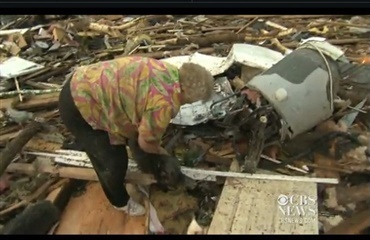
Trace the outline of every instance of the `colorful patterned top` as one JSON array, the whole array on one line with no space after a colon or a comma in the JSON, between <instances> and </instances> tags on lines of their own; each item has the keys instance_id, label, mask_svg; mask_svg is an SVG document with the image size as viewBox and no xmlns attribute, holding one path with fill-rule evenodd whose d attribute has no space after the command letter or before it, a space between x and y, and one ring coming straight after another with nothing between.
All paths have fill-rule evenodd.
<instances>
[{"instance_id":1,"label":"colorful patterned top","mask_svg":"<svg viewBox=\"0 0 370 240\"><path fill-rule=\"evenodd\" d=\"M125 144L127 138L135 136L138 132L149 142L160 141L171 119L176 116L180 108L180 89L178 68L162 61L136 56L132 56L98 63L78 68L74 74L71 81L71 92L76 105L84 119L95 129L104 130L109 133L111 144Z\"/></svg>"}]
</instances>

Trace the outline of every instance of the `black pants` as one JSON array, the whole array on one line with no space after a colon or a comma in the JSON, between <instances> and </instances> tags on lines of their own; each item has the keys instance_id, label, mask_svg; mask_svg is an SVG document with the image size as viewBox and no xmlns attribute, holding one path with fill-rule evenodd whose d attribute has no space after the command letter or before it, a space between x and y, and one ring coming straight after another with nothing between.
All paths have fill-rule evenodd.
<instances>
[{"instance_id":1,"label":"black pants","mask_svg":"<svg viewBox=\"0 0 370 240\"><path fill-rule=\"evenodd\" d=\"M67 128L75 137L77 142L82 146L89 157L92 164L107 198L114 207L123 207L128 203L129 196L124 186L124 181L128 165L128 157L126 147L125 145L111 145L107 131L95 130L83 119L72 98L70 87L70 81L67 81L60 94L59 101L59 110L61 118Z\"/></svg>"}]
</instances>

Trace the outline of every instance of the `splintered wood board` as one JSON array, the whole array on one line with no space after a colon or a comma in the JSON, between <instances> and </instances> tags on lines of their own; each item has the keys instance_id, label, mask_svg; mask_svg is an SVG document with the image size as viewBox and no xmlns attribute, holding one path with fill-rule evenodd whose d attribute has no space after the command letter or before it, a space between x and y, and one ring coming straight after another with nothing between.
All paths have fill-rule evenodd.
<instances>
[{"instance_id":1,"label":"splintered wood board","mask_svg":"<svg viewBox=\"0 0 370 240\"><path fill-rule=\"evenodd\" d=\"M102 189L99 183L89 183L86 188L86 192L82 195L77 197L72 197L66 207L62 215L59 225L54 234L58 235L59 234L146 234L147 222L148 215L141 217L131 217L122 212L117 210L112 207L106 198Z\"/></svg>"},{"instance_id":2,"label":"splintered wood board","mask_svg":"<svg viewBox=\"0 0 370 240\"><path fill-rule=\"evenodd\" d=\"M318 234L318 230L317 201L310 203L310 207L315 210L315 214L302 217L296 216L287 218L280 210L277 200L281 194L289 196L299 196L303 195L317 198L317 183L287 181L265 180L245 179L227 178L219 201L211 224L207 234Z\"/></svg>"}]
</instances>

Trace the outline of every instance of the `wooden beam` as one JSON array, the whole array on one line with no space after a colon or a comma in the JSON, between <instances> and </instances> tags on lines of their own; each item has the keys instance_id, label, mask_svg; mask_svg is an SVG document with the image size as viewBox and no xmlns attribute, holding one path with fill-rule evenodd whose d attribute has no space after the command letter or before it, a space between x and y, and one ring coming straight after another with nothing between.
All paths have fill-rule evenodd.
<instances>
[{"instance_id":1,"label":"wooden beam","mask_svg":"<svg viewBox=\"0 0 370 240\"><path fill-rule=\"evenodd\" d=\"M38 164L15 163L11 163L8 167L6 171L11 172L24 173L22 174L32 175L36 173L49 173L58 176L62 178L68 178L81 180L96 181L98 180L97 176L94 170L92 169L73 167L59 167L44 165L34 166ZM147 174L136 172L127 172L126 176L126 180L128 183L132 183L144 185L149 185L156 182L153 176L149 174Z\"/></svg>"},{"instance_id":2,"label":"wooden beam","mask_svg":"<svg viewBox=\"0 0 370 240\"><path fill-rule=\"evenodd\" d=\"M23 148L27 143L37 132L41 131L43 127L41 123L37 122L32 122L27 125L25 129L21 131L19 135L6 145L5 149L0 152L0 176L5 172L7 167L11 163L14 158Z\"/></svg>"}]
</instances>

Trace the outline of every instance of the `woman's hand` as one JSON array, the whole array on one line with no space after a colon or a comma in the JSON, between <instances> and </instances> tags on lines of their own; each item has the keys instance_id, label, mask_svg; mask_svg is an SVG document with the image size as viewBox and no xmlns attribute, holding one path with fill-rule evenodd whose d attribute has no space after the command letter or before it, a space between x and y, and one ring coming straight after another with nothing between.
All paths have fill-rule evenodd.
<instances>
[{"instance_id":1,"label":"woman's hand","mask_svg":"<svg viewBox=\"0 0 370 240\"><path fill-rule=\"evenodd\" d=\"M169 156L169 153L163 148L161 146L159 142L147 142L146 140L139 136L138 141L139 145L141 149L148 153L158 154L165 155Z\"/></svg>"},{"instance_id":2,"label":"woman's hand","mask_svg":"<svg viewBox=\"0 0 370 240\"><path fill-rule=\"evenodd\" d=\"M184 179L180 166L178 159L174 157L169 156L166 150L162 148L157 144L147 142L142 139L138 141L134 139L130 139L128 143L134 159L137 163L140 170L146 173L150 173L154 175L158 183L162 189L169 189L176 188ZM146 146L144 150L142 146ZM158 151L157 153L153 153L154 151ZM152 153L148 152L152 150Z\"/></svg>"}]
</instances>

